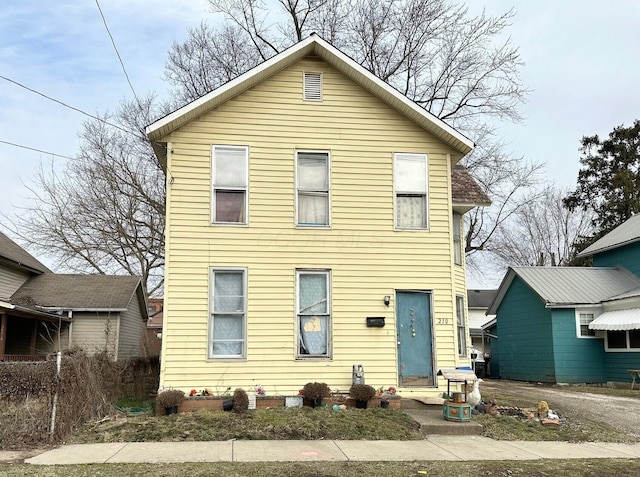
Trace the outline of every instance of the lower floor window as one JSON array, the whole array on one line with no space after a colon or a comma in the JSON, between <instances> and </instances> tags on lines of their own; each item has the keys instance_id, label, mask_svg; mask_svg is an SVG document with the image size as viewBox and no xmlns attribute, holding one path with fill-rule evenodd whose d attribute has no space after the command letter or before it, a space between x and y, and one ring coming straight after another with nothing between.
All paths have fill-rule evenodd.
<instances>
[{"instance_id":1,"label":"lower floor window","mask_svg":"<svg viewBox=\"0 0 640 477\"><path fill-rule=\"evenodd\" d=\"M298 334L298 357L313 357L326 358L330 357L331 343L330 284L330 270L298 270L297 275L297 314L296 318Z\"/></svg>"},{"instance_id":2,"label":"lower floor window","mask_svg":"<svg viewBox=\"0 0 640 477\"><path fill-rule=\"evenodd\" d=\"M630 330L628 331L607 331L607 349L612 350L635 350L640 351L640 330Z\"/></svg>"},{"instance_id":3,"label":"lower floor window","mask_svg":"<svg viewBox=\"0 0 640 477\"><path fill-rule=\"evenodd\" d=\"M465 318L464 301L464 297L460 296L456 296L456 310L457 324L458 346L458 355L461 357L466 357L467 355L466 335Z\"/></svg>"},{"instance_id":4,"label":"lower floor window","mask_svg":"<svg viewBox=\"0 0 640 477\"><path fill-rule=\"evenodd\" d=\"M211 306L209 358L240 358L245 356L246 290L246 270L214 269L211 272Z\"/></svg>"}]
</instances>

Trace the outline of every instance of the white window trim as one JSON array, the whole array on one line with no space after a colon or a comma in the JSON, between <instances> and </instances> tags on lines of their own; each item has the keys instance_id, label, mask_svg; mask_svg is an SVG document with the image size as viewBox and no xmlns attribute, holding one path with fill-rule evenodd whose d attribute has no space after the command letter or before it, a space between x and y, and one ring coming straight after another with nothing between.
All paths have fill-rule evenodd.
<instances>
[{"instance_id":1,"label":"white window trim","mask_svg":"<svg viewBox=\"0 0 640 477\"><path fill-rule=\"evenodd\" d=\"M247 352L247 324L248 284L248 269L245 267L217 267L213 266L209 268L209 305L207 343L207 361L231 361L246 360ZM243 272L244 304L243 333L243 343L241 355L221 355L215 356L211 354L212 349L213 331L214 299L213 293L214 285L214 281L213 277L215 272Z\"/></svg>"},{"instance_id":2,"label":"white window trim","mask_svg":"<svg viewBox=\"0 0 640 477\"><path fill-rule=\"evenodd\" d=\"M416 231L420 232L429 231L430 225L429 202L429 163L428 154L424 153L397 152L393 154L393 194L394 208L393 212L394 218L394 229L404 231ZM396 160L399 155L407 155L424 157L425 161L425 174L426 172L425 183L426 188L425 197L425 228L402 227L398 225L397 215L398 207L397 198L399 194L410 194L416 192L397 190L395 177L396 175L397 162Z\"/></svg>"},{"instance_id":3,"label":"white window trim","mask_svg":"<svg viewBox=\"0 0 640 477\"><path fill-rule=\"evenodd\" d=\"M295 334L296 340L294 350L296 360L310 360L323 361L332 360L333 331L332 322L332 276L331 269L296 269L295 309L295 326L296 330ZM300 311L299 306L300 274L319 274L326 275L327 279L327 329L328 333L327 340L327 355L312 355L302 354L299 352L300 340L301 340L299 319Z\"/></svg>"},{"instance_id":4,"label":"white window trim","mask_svg":"<svg viewBox=\"0 0 640 477\"><path fill-rule=\"evenodd\" d=\"M618 331L625 331L626 341L627 348L610 348L608 341L608 331L604 331L605 341L605 351L615 353L619 352L622 353L636 353L640 352L640 348L630 348L629 330L615 330Z\"/></svg>"},{"instance_id":5,"label":"white window trim","mask_svg":"<svg viewBox=\"0 0 640 477\"><path fill-rule=\"evenodd\" d=\"M294 222L296 227L307 229L330 229L332 226L332 212L331 167L331 152L327 150L299 149L294 150L295 186ZM327 154L327 173L328 183L327 192L328 196L327 205L327 224L320 225L308 224L299 224L298 219L299 195L300 191L298 185L298 157L299 153L308 153Z\"/></svg>"},{"instance_id":6,"label":"white window trim","mask_svg":"<svg viewBox=\"0 0 640 477\"><path fill-rule=\"evenodd\" d=\"M249 222L249 146L218 144L213 144L211 147L211 176L210 180L211 206L211 223L217 226L219 225L226 226L248 226ZM216 197L215 193L216 189L214 181L215 179L215 167L214 152L217 147L221 147L234 149L245 150L245 184L244 188L240 187L231 189L229 190L244 190L245 194L245 205L244 203L245 218L244 222L224 222L215 220L215 215L216 205L215 203ZM219 189L223 190L227 188L222 187Z\"/></svg>"},{"instance_id":7,"label":"white window trim","mask_svg":"<svg viewBox=\"0 0 640 477\"><path fill-rule=\"evenodd\" d=\"M582 308L575 308L575 317L576 337L580 339L602 339L602 336L585 336L581 335L580 326L581 326L580 319L580 314L593 314L594 319L598 317L601 313L601 310L599 308L589 307Z\"/></svg>"},{"instance_id":8,"label":"white window trim","mask_svg":"<svg viewBox=\"0 0 640 477\"><path fill-rule=\"evenodd\" d=\"M456 329L456 342L458 349L458 357L463 358L467 358L468 356L467 350L468 346L468 340L467 323L465 309L466 309L465 304L464 296L460 295L456 295L455 298ZM461 328L464 332L464 341L463 346L460 345L460 332ZM459 301L462 304L460 309L462 316L460 317L458 313L458 306ZM459 318L461 318L462 326L459 325ZM460 350L463 350L461 355Z\"/></svg>"},{"instance_id":9,"label":"white window trim","mask_svg":"<svg viewBox=\"0 0 640 477\"><path fill-rule=\"evenodd\" d=\"M309 102L316 102L314 103L322 102L323 98L323 80L324 80L322 72L314 71L303 71L303 81L302 96L304 101ZM307 98L306 94L307 90L307 75L319 75L319 92L320 98Z\"/></svg>"}]
</instances>

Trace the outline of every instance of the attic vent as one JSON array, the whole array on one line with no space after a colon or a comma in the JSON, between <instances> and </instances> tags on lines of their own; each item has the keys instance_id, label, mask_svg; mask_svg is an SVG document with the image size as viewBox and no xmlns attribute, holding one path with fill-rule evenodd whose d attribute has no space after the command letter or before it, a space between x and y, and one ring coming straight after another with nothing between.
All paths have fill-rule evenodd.
<instances>
[{"instance_id":1,"label":"attic vent","mask_svg":"<svg viewBox=\"0 0 640 477\"><path fill-rule=\"evenodd\" d=\"M322 77L321 73L312 73L304 72L304 99L314 101L322 101Z\"/></svg>"}]
</instances>

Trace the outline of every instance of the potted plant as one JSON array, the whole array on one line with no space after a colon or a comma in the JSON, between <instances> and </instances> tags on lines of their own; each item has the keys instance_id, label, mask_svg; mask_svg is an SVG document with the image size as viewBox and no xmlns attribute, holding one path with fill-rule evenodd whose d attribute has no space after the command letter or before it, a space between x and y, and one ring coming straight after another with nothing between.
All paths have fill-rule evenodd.
<instances>
[{"instance_id":1,"label":"potted plant","mask_svg":"<svg viewBox=\"0 0 640 477\"><path fill-rule=\"evenodd\" d=\"M330 396L330 387L325 383L314 382L305 384L302 390L302 393L305 399L309 400L311 404L311 407L319 407L322 403L323 398Z\"/></svg>"},{"instance_id":2,"label":"potted plant","mask_svg":"<svg viewBox=\"0 0 640 477\"><path fill-rule=\"evenodd\" d=\"M372 386L364 384L355 384L350 387L349 393L350 397L356 401L356 408L361 408L365 409L367 407L367 403L375 396L375 390Z\"/></svg>"},{"instance_id":3,"label":"potted plant","mask_svg":"<svg viewBox=\"0 0 640 477\"><path fill-rule=\"evenodd\" d=\"M167 415L177 413L179 404L184 400L184 392L180 390L170 389L171 390L166 390L158 394L156 401L159 406L165 409L165 414Z\"/></svg>"}]
</instances>

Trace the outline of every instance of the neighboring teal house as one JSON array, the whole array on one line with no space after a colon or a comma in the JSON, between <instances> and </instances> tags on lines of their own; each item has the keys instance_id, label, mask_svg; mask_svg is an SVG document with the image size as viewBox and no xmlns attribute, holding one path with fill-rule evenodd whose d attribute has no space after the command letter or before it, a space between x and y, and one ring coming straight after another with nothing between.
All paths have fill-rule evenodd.
<instances>
[{"instance_id":1,"label":"neighboring teal house","mask_svg":"<svg viewBox=\"0 0 640 477\"><path fill-rule=\"evenodd\" d=\"M497 315L488 331L497 337L498 346L492 345L492 362L499 370L501 378L528 381L573 383L620 382L631 382L630 369L640 369L640 215L633 217L583 251L580 256L593 255L595 267L510 267L487 314Z\"/></svg>"}]
</instances>

